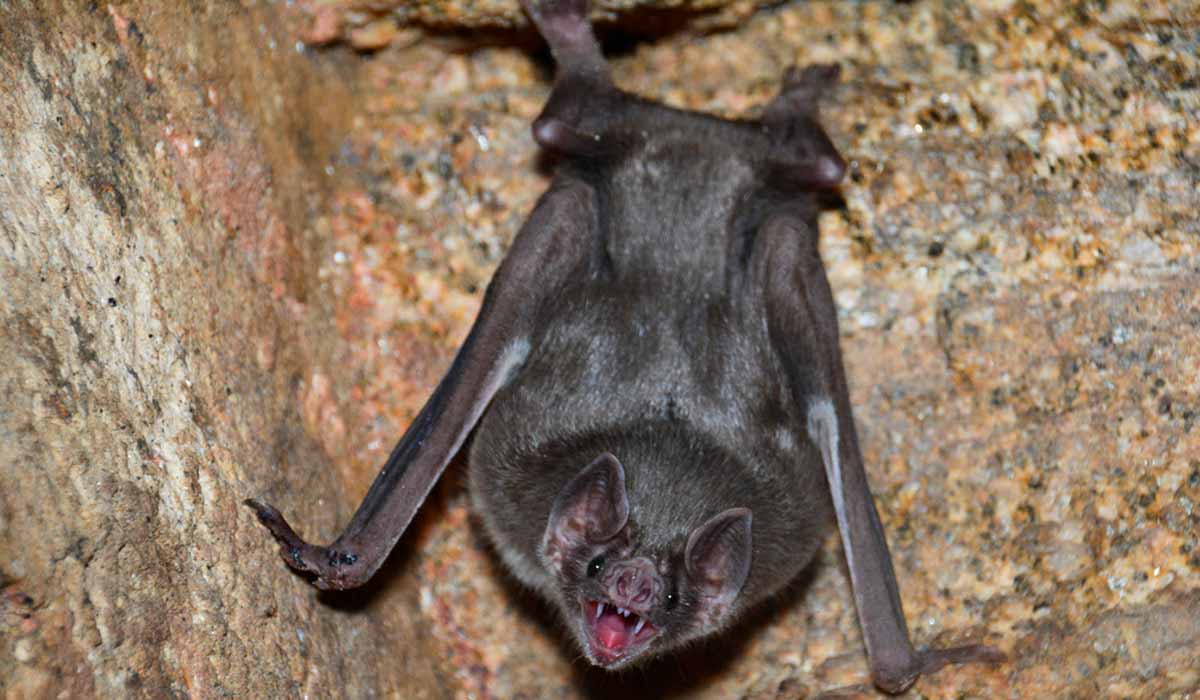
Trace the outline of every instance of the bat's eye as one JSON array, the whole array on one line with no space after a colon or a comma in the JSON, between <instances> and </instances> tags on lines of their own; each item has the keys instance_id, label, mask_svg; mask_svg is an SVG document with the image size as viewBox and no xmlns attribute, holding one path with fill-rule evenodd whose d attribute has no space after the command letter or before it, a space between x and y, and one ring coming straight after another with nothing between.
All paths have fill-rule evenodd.
<instances>
[{"instance_id":1,"label":"bat's eye","mask_svg":"<svg viewBox=\"0 0 1200 700\"><path fill-rule=\"evenodd\" d=\"M677 593L672 589L666 596L665 601L665 606L667 610L673 610L677 606L679 598Z\"/></svg>"},{"instance_id":2,"label":"bat's eye","mask_svg":"<svg viewBox=\"0 0 1200 700\"><path fill-rule=\"evenodd\" d=\"M587 574L590 578L596 576L603 568L605 564L605 560L603 556L597 556L589 562L587 569Z\"/></svg>"}]
</instances>

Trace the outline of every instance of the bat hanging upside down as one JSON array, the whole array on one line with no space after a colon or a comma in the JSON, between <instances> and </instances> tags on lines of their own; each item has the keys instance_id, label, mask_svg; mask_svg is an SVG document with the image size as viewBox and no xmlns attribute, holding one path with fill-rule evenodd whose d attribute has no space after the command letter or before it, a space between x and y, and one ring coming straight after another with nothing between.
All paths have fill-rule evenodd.
<instances>
[{"instance_id":1,"label":"bat hanging upside down","mask_svg":"<svg viewBox=\"0 0 1200 700\"><path fill-rule=\"evenodd\" d=\"M558 156L553 182L515 239L486 292L480 313L445 377L392 453L344 533L327 548L303 542L273 506L248 501L281 545L288 565L313 575L319 589L361 586L378 569L471 431L470 496L498 553L515 576L554 603L589 661L608 670L627 667L723 629L794 579L815 555L832 510L839 528L874 682L883 690L900 693L920 675L950 664L1003 658L985 645L916 651L910 641L888 548L864 472L839 348L835 306L817 247L818 193L838 186L846 167L818 121L817 100L838 78L836 65L788 70L781 91L758 120L730 120L674 109L626 94L616 87L586 17L586 0L526 0L526 8L558 62L554 90L532 130L538 144Z\"/></svg>"}]
</instances>

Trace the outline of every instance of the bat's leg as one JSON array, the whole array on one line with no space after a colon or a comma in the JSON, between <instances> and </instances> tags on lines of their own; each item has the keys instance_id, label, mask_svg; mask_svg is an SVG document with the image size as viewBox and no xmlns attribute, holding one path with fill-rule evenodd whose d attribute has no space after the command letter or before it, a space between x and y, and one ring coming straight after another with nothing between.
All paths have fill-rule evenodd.
<instances>
[{"instance_id":1,"label":"bat's leg","mask_svg":"<svg viewBox=\"0 0 1200 700\"><path fill-rule=\"evenodd\" d=\"M847 384L839 349L835 304L817 252L815 228L799 216L780 215L763 226L754 256L757 278L765 281L769 331L787 372L794 398L806 412L808 435L821 453L850 575L857 610L876 686L890 693L899 693L911 685L921 673L930 673L947 664L1003 661L1004 655L989 646L975 645L946 649L917 650L912 646L883 529L867 482L852 417Z\"/></svg>"},{"instance_id":2,"label":"bat's leg","mask_svg":"<svg viewBox=\"0 0 1200 700\"><path fill-rule=\"evenodd\" d=\"M817 119L820 99L836 85L841 68L835 64L817 64L800 69L793 66L786 71L781 92L766 108L762 120L778 145L777 152L783 175L805 189L829 189L837 186L845 174L846 164L824 132Z\"/></svg>"},{"instance_id":3,"label":"bat's leg","mask_svg":"<svg viewBox=\"0 0 1200 700\"><path fill-rule=\"evenodd\" d=\"M549 46L557 65L559 81L567 77L582 78L606 83L610 81L609 70L587 16L589 0L521 0L524 8Z\"/></svg>"},{"instance_id":4,"label":"bat's leg","mask_svg":"<svg viewBox=\"0 0 1200 700\"><path fill-rule=\"evenodd\" d=\"M555 86L542 112L533 124L533 134L539 145L557 152L576 156L593 157L604 152L605 145L602 135L609 118L622 110L625 102L613 84L609 68L587 18L587 0L522 0L525 9L548 44L557 64Z\"/></svg>"},{"instance_id":5,"label":"bat's leg","mask_svg":"<svg viewBox=\"0 0 1200 700\"><path fill-rule=\"evenodd\" d=\"M345 531L328 547L309 544L298 536L276 509L259 500L247 501L279 542L284 560L293 568L314 574L317 587L340 589L355 587L367 581L381 565L497 391L519 370L530 349L533 334L546 303L573 277L591 274L596 226L593 192L588 186L572 182L547 191L516 239L488 288L475 324L444 378L389 457Z\"/></svg>"}]
</instances>

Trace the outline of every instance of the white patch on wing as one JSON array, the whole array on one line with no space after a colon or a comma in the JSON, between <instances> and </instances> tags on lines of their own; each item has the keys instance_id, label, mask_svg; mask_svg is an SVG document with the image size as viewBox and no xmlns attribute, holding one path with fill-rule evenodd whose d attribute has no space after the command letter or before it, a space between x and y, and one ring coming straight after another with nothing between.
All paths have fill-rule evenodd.
<instances>
[{"instance_id":1,"label":"white patch on wing","mask_svg":"<svg viewBox=\"0 0 1200 700\"><path fill-rule=\"evenodd\" d=\"M807 426L810 439L819 448L825 468L848 566L853 578L855 570L853 552L844 500L845 489L842 478L839 447L839 433L836 414L831 401L827 398L818 398L810 404L807 420Z\"/></svg>"},{"instance_id":2,"label":"white patch on wing","mask_svg":"<svg viewBox=\"0 0 1200 700\"><path fill-rule=\"evenodd\" d=\"M484 384L465 424L454 440L447 462L457 453L465 439L475 427L494 396L512 377L515 370L523 364L529 353L530 345L528 338L522 337L513 341L500 352L493 366L486 376Z\"/></svg>"}]
</instances>

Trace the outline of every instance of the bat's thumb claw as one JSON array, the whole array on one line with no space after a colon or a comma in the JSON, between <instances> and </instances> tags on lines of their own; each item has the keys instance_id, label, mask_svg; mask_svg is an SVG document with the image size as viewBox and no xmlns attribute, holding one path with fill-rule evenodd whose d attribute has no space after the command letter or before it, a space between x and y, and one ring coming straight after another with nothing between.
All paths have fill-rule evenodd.
<instances>
[{"instance_id":1,"label":"bat's thumb claw","mask_svg":"<svg viewBox=\"0 0 1200 700\"><path fill-rule=\"evenodd\" d=\"M258 499L251 498L244 501L247 506L254 510L260 523L268 529L280 545L284 559L289 565L299 570L316 572L303 561L303 553L313 547L298 536L276 508Z\"/></svg>"},{"instance_id":2,"label":"bat's thumb claw","mask_svg":"<svg viewBox=\"0 0 1200 700\"><path fill-rule=\"evenodd\" d=\"M909 688L920 676L934 673L946 666L970 663L986 663L995 664L1008 660L1005 654L991 646L977 644L948 648L929 648L918 651L913 650L899 655L872 656L872 678L876 686L890 694L899 694Z\"/></svg>"},{"instance_id":3,"label":"bat's thumb claw","mask_svg":"<svg viewBox=\"0 0 1200 700\"><path fill-rule=\"evenodd\" d=\"M256 498L246 498L243 503L254 511L260 522L269 527L269 522L283 519L278 510L261 500Z\"/></svg>"},{"instance_id":4,"label":"bat's thumb claw","mask_svg":"<svg viewBox=\"0 0 1200 700\"><path fill-rule=\"evenodd\" d=\"M251 498L244 501L256 514L260 522L268 529L279 544L281 556L288 565L295 570L315 575L314 585L322 589L343 589L356 587L365 582L373 571L355 552L341 547L334 549L311 544L302 539L287 522L276 508L258 499Z\"/></svg>"},{"instance_id":5,"label":"bat's thumb claw","mask_svg":"<svg viewBox=\"0 0 1200 700\"><path fill-rule=\"evenodd\" d=\"M948 665L956 665L968 663L984 663L995 664L1007 661L1007 657L1002 651L987 645L976 644L943 649L928 649L921 652L922 674L932 673Z\"/></svg>"}]
</instances>

